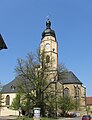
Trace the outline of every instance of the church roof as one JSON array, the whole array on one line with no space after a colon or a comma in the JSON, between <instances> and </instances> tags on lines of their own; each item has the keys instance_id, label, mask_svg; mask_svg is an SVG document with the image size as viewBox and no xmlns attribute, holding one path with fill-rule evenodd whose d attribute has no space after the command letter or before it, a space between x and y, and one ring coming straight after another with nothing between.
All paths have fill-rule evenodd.
<instances>
[{"instance_id":1,"label":"church roof","mask_svg":"<svg viewBox=\"0 0 92 120\"><path fill-rule=\"evenodd\" d=\"M42 39L46 36L52 36L56 38L55 31L51 29L51 23L49 19L47 19L46 24L46 28L43 32L42 35Z\"/></svg>"},{"instance_id":2,"label":"church roof","mask_svg":"<svg viewBox=\"0 0 92 120\"><path fill-rule=\"evenodd\" d=\"M15 79L8 83L9 84L4 85L2 89L2 93L16 93L17 91L17 83L18 81L15 77Z\"/></svg>"},{"instance_id":3,"label":"church roof","mask_svg":"<svg viewBox=\"0 0 92 120\"><path fill-rule=\"evenodd\" d=\"M3 95L5 93L17 93L18 92L18 88L24 84L26 83L26 86L29 90L33 90L34 88L34 86L30 86L29 82L30 83L30 81L28 81L28 79L25 80L25 78L24 80L22 76L17 76L16 78L7 84L3 86L2 91Z\"/></svg>"},{"instance_id":4,"label":"church roof","mask_svg":"<svg viewBox=\"0 0 92 120\"><path fill-rule=\"evenodd\" d=\"M82 84L82 82L75 76L73 72L69 71L70 72L64 72L60 73L59 78L59 82L62 84Z\"/></svg>"},{"instance_id":5,"label":"church roof","mask_svg":"<svg viewBox=\"0 0 92 120\"><path fill-rule=\"evenodd\" d=\"M80 80L73 74L74 73L70 71L68 72L62 72L59 76L59 80L58 81L62 84L82 84ZM14 80L3 86L2 92L3 94L6 93L17 93L17 85L19 84L22 79L21 80L20 76L19 76L14 79ZM33 85L32 87L31 85L31 89L34 89ZM30 85L27 86L30 87Z\"/></svg>"}]
</instances>

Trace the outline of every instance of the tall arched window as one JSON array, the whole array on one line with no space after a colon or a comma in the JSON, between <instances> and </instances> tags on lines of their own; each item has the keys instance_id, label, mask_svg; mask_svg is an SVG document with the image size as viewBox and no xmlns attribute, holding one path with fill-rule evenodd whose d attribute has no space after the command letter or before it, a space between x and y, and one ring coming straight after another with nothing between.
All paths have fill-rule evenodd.
<instances>
[{"instance_id":1,"label":"tall arched window","mask_svg":"<svg viewBox=\"0 0 92 120\"><path fill-rule=\"evenodd\" d=\"M6 97L6 105L10 105L10 96L8 94Z\"/></svg>"},{"instance_id":2,"label":"tall arched window","mask_svg":"<svg viewBox=\"0 0 92 120\"><path fill-rule=\"evenodd\" d=\"M79 91L80 89L78 85L74 85L75 97L79 97Z\"/></svg>"},{"instance_id":3,"label":"tall arched window","mask_svg":"<svg viewBox=\"0 0 92 120\"><path fill-rule=\"evenodd\" d=\"M64 96L69 96L69 88L65 88L64 91Z\"/></svg>"},{"instance_id":4,"label":"tall arched window","mask_svg":"<svg viewBox=\"0 0 92 120\"><path fill-rule=\"evenodd\" d=\"M49 63L50 61L50 56L48 54L46 57L46 63Z\"/></svg>"}]
</instances>

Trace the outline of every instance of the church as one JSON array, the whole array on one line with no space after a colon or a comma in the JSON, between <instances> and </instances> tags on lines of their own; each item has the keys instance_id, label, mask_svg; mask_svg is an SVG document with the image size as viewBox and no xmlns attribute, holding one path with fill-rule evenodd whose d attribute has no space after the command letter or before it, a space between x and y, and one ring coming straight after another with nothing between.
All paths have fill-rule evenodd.
<instances>
[{"instance_id":1,"label":"church","mask_svg":"<svg viewBox=\"0 0 92 120\"><path fill-rule=\"evenodd\" d=\"M61 73L59 77L57 75L56 80L57 85L56 83L54 87L56 90L56 84L57 86L57 96L59 95L63 96L64 94L71 95L76 101L80 103L80 107L76 112L84 114L86 111L86 104L85 99L86 101L86 89L83 85L83 84L76 76L72 71L66 71L65 73L67 77L62 79L61 78L61 77L63 73ZM46 22L46 27L44 31L43 30L42 35L40 43L40 50L41 50L45 49L45 53L46 59L47 64L50 66L50 71L51 69L52 73L50 77L53 78L50 80L53 80L57 73L56 72L58 65L58 41L57 41L55 32L51 27L51 22L48 18ZM4 99L4 101L3 106L1 110L1 114L2 116L13 115L17 115L19 114L17 110L11 110L10 107L14 98L15 98L17 91L17 85L16 87L17 78L14 79L14 80L3 86L2 92ZM50 60L52 61L51 63L49 62Z\"/></svg>"}]
</instances>

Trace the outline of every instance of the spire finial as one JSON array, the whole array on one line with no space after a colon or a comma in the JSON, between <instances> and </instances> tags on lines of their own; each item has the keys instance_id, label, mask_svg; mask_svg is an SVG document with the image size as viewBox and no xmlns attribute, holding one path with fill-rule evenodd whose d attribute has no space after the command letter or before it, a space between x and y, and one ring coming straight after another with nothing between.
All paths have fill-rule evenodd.
<instances>
[{"instance_id":1,"label":"spire finial","mask_svg":"<svg viewBox=\"0 0 92 120\"><path fill-rule=\"evenodd\" d=\"M46 27L46 29L50 29L51 23L49 19L49 16L47 16Z\"/></svg>"}]
</instances>

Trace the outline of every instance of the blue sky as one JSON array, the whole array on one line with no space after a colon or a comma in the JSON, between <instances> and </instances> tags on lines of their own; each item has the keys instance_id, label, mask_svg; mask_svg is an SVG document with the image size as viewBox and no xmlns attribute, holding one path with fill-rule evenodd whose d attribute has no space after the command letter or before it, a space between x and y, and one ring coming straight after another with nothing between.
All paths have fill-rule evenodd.
<instances>
[{"instance_id":1,"label":"blue sky","mask_svg":"<svg viewBox=\"0 0 92 120\"><path fill-rule=\"evenodd\" d=\"M92 54L91 56L92 48L92 0L0 0L0 32L2 36L8 47L8 48L9 49L0 51L0 80L2 84L5 84L11 81L15 78L15 74L14 70L17 64L17 59L20 58L25 58L27 54L28 53L32 51L35 52L36 50L39 46L41 39L41 35L45 27L46 18L48 15L51 21L52 25L51 27L55 30L59 48L59 62L60 62L64 63L67 68L71 71L80 79L84 86L86 86L87 92L87 96L92 96Z\"/></svg>"}]
</instances>

